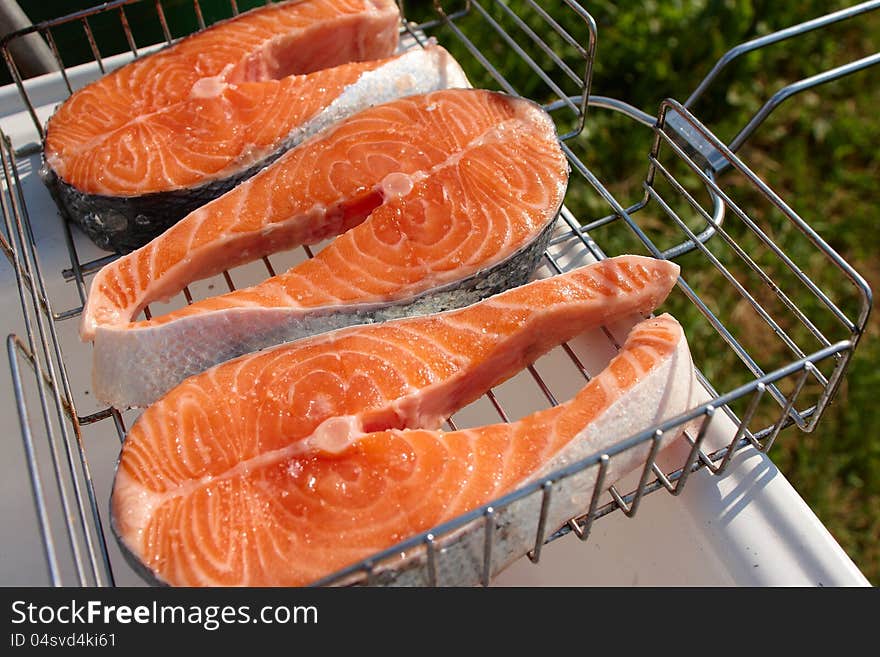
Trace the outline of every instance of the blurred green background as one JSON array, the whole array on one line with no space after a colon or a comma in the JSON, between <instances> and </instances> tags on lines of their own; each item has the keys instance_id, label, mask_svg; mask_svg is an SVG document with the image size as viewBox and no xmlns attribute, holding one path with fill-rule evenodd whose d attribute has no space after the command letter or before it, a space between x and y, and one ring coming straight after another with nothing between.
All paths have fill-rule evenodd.
<instances>
[{"instance_id":1,"label":"blurred green background","mask_svg":"<svg viewBox=\"0 0 880 657\"><path fill-rule=\"evenodd\" d=\"M740 156L876 288L880 278L876 222L880 165L880 66L799 95L778 109L739 152ZM822 0L695 0L624 2L597 0L583 4L597 21L599 38L592 93L620 98L655 116L663 98L685 99L720 56L733 45L852 4ZM880 349L872 320L836 398L812 434L787 428L771 450L773 460L873 584L880 584L880 437L872 431L880 420L877 401ZM768 97L786 84L877 51L880 46L880 10L736 60L694 107L697 117L728 142ZM608 111L590 110L583 133L569 144L625 205L640 199L652 140L651 131ZM679 260L690 284L712 297L713 308L739 338L771 367L791 362L791 354L760 333L767 330L728 285L713 278L704 257L697 252ZM766 225L774 238L847 311L855 312L852 289L807 240L778 218L744 181L732 175L723 181L748 213ZM695 359L718 389L727 390L750 376L686 300L678 299L669 307L687 327ZM544 103L556 96L475 10L458 25L519 92ZM583 70L577 53L526 0L511 0L503 3L552 46L575 71ZM482 5L568 93L574 93L546 52L530 43L526 31L493 0L483 0ZM128 6L124 11L139 47L163 39L152 0ZM102 56L128 49L116 11L89 20ZM449 28L430 29L461 61L476 86L499 87ZM67 67L92 57L79 22L52 30ZM567 202L583 222L608 214L610 209L586 184L572 185ZM714 238L712 251L762 303L778 311L767 288L737 267L739 259ZM196 29L198 24L191 0L163 0L166 16L175 38ZM609 255L642 249L619 220L593 235ZM539 3L563 29L585 43L584 22L562 0ZM56 17L94 3L50 1L21 3L34 22ZM646 212L633 218L667 247L682 237L662 214ZM844 338L809 294L793 298L833 340ZM405 1L406 17L419 22L436 16L432 1ZM200 3L206 24L230 15L227 0L204 0ZM810 335L781 310L781 325L799 344L810 345ZM759 264L772 261L747 231L737 238ZM776 417L769 406L760 410L752 429L772 423ZM441 2L448 14L465 6L464 0ZM238 0L242 11L263 2ZM564 111L558 114L561 128L570 127ZM783 271L779 284L797 286ZM682 179L693 185L695 178L681 170Z\"/></svg>"}]
</instances>

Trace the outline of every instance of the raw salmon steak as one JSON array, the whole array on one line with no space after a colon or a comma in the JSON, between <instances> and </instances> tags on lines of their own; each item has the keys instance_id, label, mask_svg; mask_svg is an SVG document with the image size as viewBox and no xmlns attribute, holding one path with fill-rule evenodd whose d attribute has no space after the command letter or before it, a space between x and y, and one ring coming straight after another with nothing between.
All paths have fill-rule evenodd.
<instances>
[{"instance_id":1,"label":"raw salmon steak","mask_svg":"<svg viewBox=\"0 0 880 657\"><path fill-rule=\"evenodd\" d=\"M148 245L103 268L92 282L81 326L81 338L94 341L93 389L98 398L119 407L148 405L186 377L231 358L286 341L345 326L460 307L528 280L546 246L565 192L569 169L550 117L535 103L494 92L459 88L408 97L359 112L289 152L265 170L218 199L198 209ZM190 282L286 248L313 243L339 234L314 257L253 287L206 299L147 321L132 321L147 304L176 293Z\"/></svg>"},{"instance_id":2,"label":"raw salmon steak","mask_svg":"<svg viewBox=\"0 0 880 657\"><path fill-rule=\"evenodd\" d=\"M459 68L442 49L417 50L393 57L398 45L399 14L395 0L299 0L257 9L220 23L121 68L71 95L49 120L45 137L43 177L60 206L103 248L126 252L143 245L186 214L260 170L282 153L337 120L363 108L398 97L467 83Z\"/></svg>"},{"instance_id":3,"label":"raw salmon steak","mask_svg":"<svg viewBox=\"0 0 880 657\"><path fill-rule=\"evenodd\" d=\"M673 288L679 272L674 263L635 256L621 256L517 287L460 310L336 330L223 363L180 384L141 415L124 440L111 501L113 527L127 554L157 580L174 585L299 585L308 583L484 503L526 481L601 449L659 420L684 411L691 385L689 356L680 327L669 317L643 322L632 333L617 358L572 401L510 424L446 433L436 430L444 419L516 373L555 346L599 325L655 309ZM583 494L561 496L550 517L559 524L582 509ZM614 458L612 473L622 474L637 463L632 455ZM473 572L464 567L452 569L455 583L467 583ZM507 560L523 546L497 544Z\"/></svg>"}]
</instances>

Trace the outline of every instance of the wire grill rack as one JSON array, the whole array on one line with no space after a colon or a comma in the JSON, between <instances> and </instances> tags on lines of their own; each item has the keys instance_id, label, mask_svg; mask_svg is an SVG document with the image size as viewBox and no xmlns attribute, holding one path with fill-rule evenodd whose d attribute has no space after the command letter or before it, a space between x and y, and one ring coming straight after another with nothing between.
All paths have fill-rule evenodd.
<instances>
[{"instance_id":1,"label":"wire grill rack","mask_svg":"<svg viewBox=\"0 0 880 657\"><path fill-rule=\"evenodd\" d=\"M696 372L707 401L684 415L636 434L613 447L323 579L319 584L347 582L381 583L381 565L405 551L422 548L426 555L425 584L440 584L445 540L468 523L481 523L484 539L481 583L488 584L496 569L492 562L498 515L508 506L530 497L540 502L530 560L538 562L544 544L572 531L585 541L595 520L617 510L635 516L644 495L662 489L679 495L693 472L703 468L720 475L740 448L768 450L781 430L791 424L810 432L834 395L865 326L872 294L864 279L734 153L778 104L796 93L879 62L877 54L791 84L774 95L727 146L689 111L724 68L741 55L880 7L880 2L867 2L737 46L718 62L685 103L666 99L653 117L617 99L591 95L590 86L598 36L595 19L576 0L564 0L552 8L527 0L521 15L499 0L468 0L433 4L433 14L420 22L404 20L400 30L415 48L433 34L454 51L468 71L483 70L504 92L519 94L518 84L505 73L513 56L541 83L541 101L557 122L561 145L573 168L567 200L540 272L546 276L607 256L600 244L618 245L625 234L629 250L678 261L683 271L669 309L681 319L693 346L697 337L727 346L741 372ZM7 349L26 460L51 584L112 585L121 563L106 532L106 497L96 489L94 473L119 446L97 437L109 427L120 441L137 413L102 407L83 414L94 402L78 391L87 387L88 374L70 366L72 356L90 349L76 342L74 325L87 295L87 278L114 257L99 252L65 221L58 223L71 263L61 271L43 272L31 214L32 199L25 190L34 183L41 145L36 140L15 145L3 134L0 246L9 258L18 287L26 335L8 335ZM20 74L8 48L12 42L36 31L52 51L68 95L86 81L154 48L137 45L139 30L151 29L169 44L175 39L167 15L171 1L117 0L7 35L0 47L36 136L43 138L43 123L53 109ZM654 132L640 201L625 207L586 162L583 128L589 110L622 112L637 128ZM516 379L538 406L555 405L561 393L556 367L567 367L581 386L593 371L578 346L567 344L554 351L552 372L539 361ZM222 274L215 280L189 285L171 305L144 309L145 318L209 294L216 287L232 290L278 272L314 252L305 248ZM596 475L590 506L560 529L546 526L548 510L562 480L591 470ZM648 445L647 456L634 487L625 493L604 478L609 465L619 454ZM66 65L55 32L79 28L95 60L89 65ZM687 455L680 464L663 469L656 460L661 436L686 427ZM103 57L92 23L114 19L130 53ZM495 389L478 402L493 421L512 421L524 410L505 404L504 389ZM571 210L584 195L600 200L608 213L596 219ZM810 249L809 262L797 262L787 251L793 240L805 240ZM192 28L205 28L207 3L193 0ZM601 335L612 348L618 347L613 328L605 327ZM469 416L467 408L447 422L453 430ZM239 13L235 0L224 6L225 17ZM488 35L502 48L482 49ZM714 430L724 441L706 439Z\"/></svg>"}]
</instances>

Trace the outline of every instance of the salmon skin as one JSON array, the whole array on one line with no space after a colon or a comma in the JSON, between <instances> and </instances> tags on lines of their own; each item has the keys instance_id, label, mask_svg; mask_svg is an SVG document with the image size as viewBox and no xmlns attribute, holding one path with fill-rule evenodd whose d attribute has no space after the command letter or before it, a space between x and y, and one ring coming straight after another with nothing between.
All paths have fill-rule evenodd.
<instances>
[{"instance_id":1,"label":"salmon skin","mask_svg":"<svg viewBox=\"0 0 880 657\"><path fill-rule=\"evenodd\" d=\"M67 98L47 124L41 175L59 205L102 248L125 253L143 245L191 211L250 177L289 149L339 119L368 106L405 95L466 84L463 73L443 49L419 50L393 57L398 45L399 12L394 0L302 0L256 9L216 25L124 66Z\"/></svg>"},{"instance_id":2,"label":"salmon skin","mask_svg":"<svg viewBox=\"0 0 880 657\"><path fill-rule=\"evenodd\" d=\"M679 270L676 264L639 256L621 256L512 289L465 308L439 314L346 328L228 361L183 382L141 414L124 440L111 499L113 529L130 559L152 578L173 585L304 585L480 505L534 477L600 449L661 419L684 411L682 395L690 381L690 362L680 328L670 317L647 321L634 330L619 356L572 401L511 424L447 433L436 431L444 419L516 373L555 346L600 325L656 308L674 286ZM552 508L557 525L582 510L582 494ZM466 567L448 574L457 583L467 583L474 573ZM621 474L635 463L620 458L612 467ZM520 544L510 547L510 554L525 552Z\"/></svg>"},{"instance_id":3,"label":"salmon skin","mask_svg":"<svg viewBox=\"0 0 880 657\"><path fill-rule=\"evenodd\" d=\"M118 408L148 405L186 377L225 360L282 342L350 325L457 308L528 280L545 248L567 187L568 167L550 117L535 103L494 92L459 88L401 99L357 113L288 153L271 166L222 197L197 210L147 246L103 268L92 282L81 325L81 338L94 341L93 379L95 395ZM283 249L338 235L314 257L256 286L204 300L148 321L132 322L146 304L176 294L189 282Z\"/></svg>"}]
</instances>

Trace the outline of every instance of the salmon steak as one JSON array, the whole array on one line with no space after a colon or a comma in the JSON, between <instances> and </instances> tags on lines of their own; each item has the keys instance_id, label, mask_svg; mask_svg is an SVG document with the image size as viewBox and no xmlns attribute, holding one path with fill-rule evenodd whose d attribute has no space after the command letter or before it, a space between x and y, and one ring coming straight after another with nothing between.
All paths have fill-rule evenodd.
<instances>
[{"instance_id":1,"label":"salmon steak","mask_svg":"<svg viewBox=\"0 0 880 657\"><path fill-rule=\"evenodd\" d=\"M104 267L93 279L83 315L80 337L93 341L93 385L98 398L119 408L148 405L185 378L220 362L279 343L346 326L461 307L528 280L546 246L566 190L569 169L550 117L536 103L495 92L470 89L450 89L404 98L361 111L287 153L275 163L225 195L200 208L146 246ZM314 257L252 287L209 298L149 320L133 321L150 302L170 297L191 282L287 248L337 236Z\"/></svg>"},{"instance_id":2,"label":"salmon steak","mask_svg":"<svg viewBox=\"0 0 880 657\"><path fill-rule=\"evenodd\" d=\"M403 96L468 83L459 67L442 48L418 49L396 56L400 15L394 0L298 0L256 9L222 22L124 66L72 94L47 122L42 175L59 206L102 248L124 253L138 248L196 208L257 172L290 148L343 117L371 105Z\"/></svg>"},{"instance_id":3,"label":"salmon steak","mask_svg":"<svg viewBox=\"0 0 880 657\"><path fill-rule=\"evenodd\" d=\"M690 358L680 326L668 315L639 323L611 364L571 401L511 423L451 432L437 430L445 419L555 347L594 327L657 308L674 286L680 269L674 263L637 256L620 256L506 291L467 307L437 314L345 328L241 357L189 378L143 412L124 439L111 499L113 528L126 554L147 577L172 585L305 585L487 502L525 482L591 454L660 420L686 411L692 383ZM580 492L567 491L550 513L558 525L582 510L590 486L579 480ZM500 566L531 547L509 544L517 534L512 529L497 547ZM420 568L399 566L390 581L418 583ZM452 567L447 583L466 584L481 571ZM638 464L632 454L614 458L611 473L620 476Z\"/></svg>"}]
</instances>

